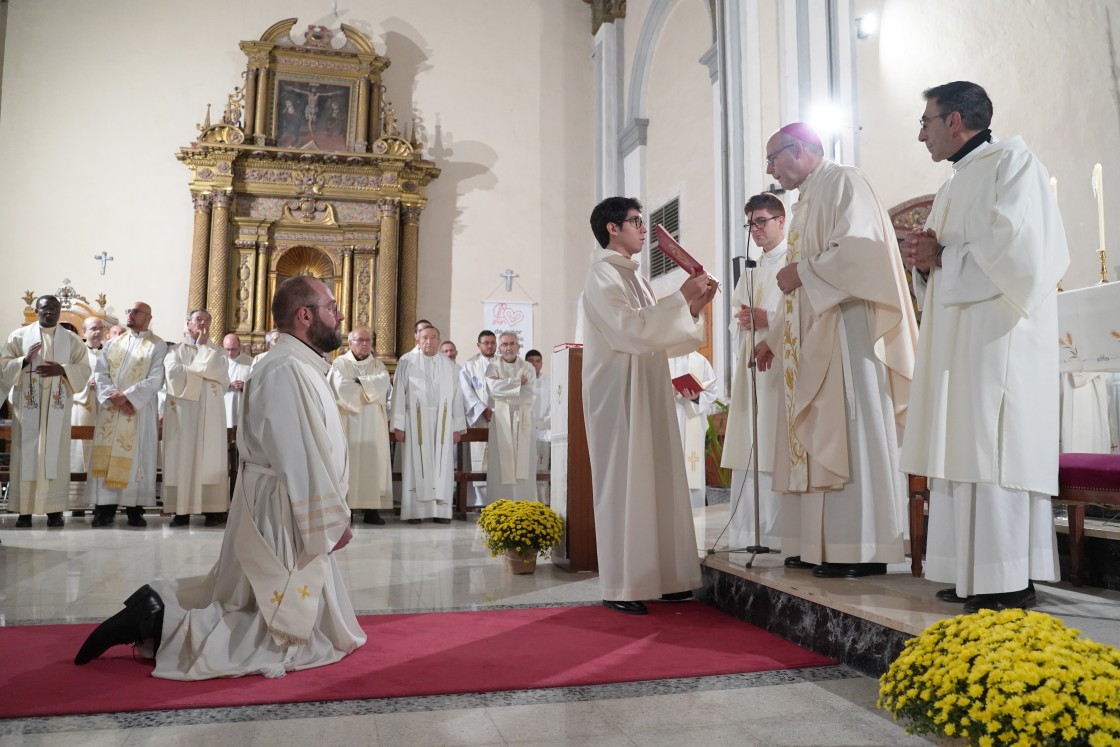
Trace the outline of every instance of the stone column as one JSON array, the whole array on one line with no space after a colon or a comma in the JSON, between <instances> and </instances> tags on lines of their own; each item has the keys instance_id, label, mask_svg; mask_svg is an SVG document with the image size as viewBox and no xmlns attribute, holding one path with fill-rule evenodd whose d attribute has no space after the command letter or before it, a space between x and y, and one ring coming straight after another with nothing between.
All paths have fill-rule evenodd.
<instances>
[{"instance_id":1,"label":"stone column","mask_svg":"<svg viewBox=\"0 0 1120 747\"><path fill-rule=\"evenodd\" d=\"M263 334L271 328L269 316L269 308L267 294L268 283L269 245L265 242L260 242L258 246L257 258L256 283L254 298L255 305L254 322L254 334Z\"/></svg>"},{"instance_id":2,"label":"stone column","mask_svg":"<svg viewBox=\"0 0 1120 747\"><path fill-rule=\"evenodd\" d=\"M212 195L212 210L209 272L208 270L206 306L212 317L211 339L218 344L227 331L227 302L229 266L230 226L229 216L232 197L230 193L220 192Z\"/></svg>"},{"instance_id":3,"label":"stone column","mask_svg":"<svg viewBox=\"0 0 1120 747\"><path fill-rule=\"evenodd\" d=\"M376 353L379 360L392 362L396 359L396 342L398 262L398 238L399 202L391 199L382 199L378 203L381 212L379 250L377 258L377 276L375 306L376 342Z\"/></svg>"},{"instance_id":4,"label":"stone column","mask_svg":"<svg viewBox=\"0 0 1120 747\"><path fill-rule=\"evenodd\" d=\"M210 232L211 194L192 194L194 209L194 221L188 303L188 310L201 307L205 304L207 280L207 266L209 250Z\"/></svg>"},{"instance_id":5,"label":"stone column","mask_svg":"<svg viewBox=\"0 0 1120 747\"><path fill-rule=\"evenodd\" d=\"M367 124L369 133L368 140L370 146L380 138L381 134L382 103L381 94L381 84L377 81L371 81L369 85L370 96L369 94L370 106Z\"/></svg>"},{"instance_id":6,"label":"stone column","mask_svg":"<svg viewBox=\"0 0 1120 747\"><path fill-rule=\"evenodd\" d=\"M353 285L353 261L354 249L351 245L342 249L343 255L341 293L339 305L345 317L342 323L341 331L344 336L348 334L353 325L351 302Z\"/></svg>"},{"instance_id":7,"label":"stone column","mask_svg":"<svg viewBox=\"0 0 1120 747\"><path fill-rule=\"evenodd\" d=\"M244 92L244 133L247 140L251 142L251 138L255 132L256 93L257 89L256 84L257 71L251 59L247 68Z\"/></svg>"},{"instance_id":8,"label":"stone column","mask_svg":"<svg viewBox=\"0 0 1120 747\"><path fill-rule=\"evenodd\" d=\"M397 350L402 352L410 349L414 343L413 330L416 319L418 269L418 240L419 218L422 209L418 206L402 206L400 269L400 295L397 340Z\"/></svg>"}]
</instances>

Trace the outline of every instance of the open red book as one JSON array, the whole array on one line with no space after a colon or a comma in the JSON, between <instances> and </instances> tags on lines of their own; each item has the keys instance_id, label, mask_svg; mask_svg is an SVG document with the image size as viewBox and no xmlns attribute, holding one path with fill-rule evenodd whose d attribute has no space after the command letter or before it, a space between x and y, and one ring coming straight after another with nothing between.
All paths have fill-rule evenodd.
<instances>
[{"instance_id":1,"label":"open red book","mask_svg":"<svg viewBox=\"0 0 1120 747\"><path fill-rule=\"evenodd\" d=\"M654 227L657 238L657 247L682 269L692 276L704 271L703 266L678 243L664 228L660 223Z\"/></svg>"},{"instance_id":2,"label":"open red book","mask_svg":"<svg viewBox=\"0 0 1120 747\"><path fill-rule=\"evenodd\" d=\"M706 389L695 376L690 373L673 378L672 383L675 389L684 396L687 396L686 391L697 393Z\"/></svg>"}]
</instances>

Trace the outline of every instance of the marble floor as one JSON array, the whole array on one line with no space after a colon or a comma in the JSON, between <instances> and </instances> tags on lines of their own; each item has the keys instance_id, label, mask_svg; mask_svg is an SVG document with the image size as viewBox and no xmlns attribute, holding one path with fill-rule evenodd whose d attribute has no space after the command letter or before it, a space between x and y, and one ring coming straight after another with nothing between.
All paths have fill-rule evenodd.
<instances>
[{"instance_id":1,"label":"marble floor","mask_svg":"<svg viewBox=\"0 0 1120 747\"><path fill-rule=\"evenodd\" d=\"M312 740L327 744L400 745L923 745L931 742L909 735L875 706L877 682L841 665L803 670L586 687L449 696L52 718L0 720L0 747L11 745L302 745ZM218 554L223 530L202 527L200 518L188 529L171 529L168 518L150 517L148 529L90 529L88 518L68 520L64 530L47 530L41 516L30 530L16 530L14 515L0 513L0 625L98 621L118 610L124 597L150 579L199 575L208 571ZM356 525L356 538L338 558L359 614L599 603L599 582L595 574L568 574L544 562L532 576L512 576L483 548L472 523L408 525L391 518L385 526ZM914 632L956 609L931 599L937 585L909 577L908 568L892 568L889 576L871 581L818 582L806 573L785 571L778 555L761 556L744 569L745 556L706 551L718 544L728 517L726 504L696 511L697 544L705 563L829 604L858 610L893 628ZM1084 620L1120 640L1120 623L1104 624L1120 617L1120 593L1076 591L1059 586L1040 589L1042 605L1073 606Z\"/></svg>"}]
</instances>

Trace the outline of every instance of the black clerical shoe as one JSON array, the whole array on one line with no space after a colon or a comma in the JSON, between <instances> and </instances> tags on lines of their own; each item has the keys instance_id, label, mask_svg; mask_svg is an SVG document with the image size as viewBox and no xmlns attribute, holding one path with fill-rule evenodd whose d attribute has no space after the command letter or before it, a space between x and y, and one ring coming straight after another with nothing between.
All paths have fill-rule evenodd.
<instances>
[{"instance_id":1,"label":"black clerical shoe","mask_svg":"<svg viewBox=\"0 0 1120 747\"><path fill-rule=\"evenodd\" d=\"M153 650L158 650L161 641L164 604L158 594L148 585L144 585L126 600L124 609L99 625L84 642L74 660L75 664L82 665L98 657L114 645L137 644L148 638L153 638Z\"/></svg>"},{"instance_id":2,"label":"black clerical shoe","mask_svg":"<svg viewBox=\"0 0 1120 747\"><path fill-rule=\"evenodd\" d=\"M648 614L648 610L644 603L637 601L621 601L603 600L602 604L609 609L632 615L644 615Z\"/></svg>"},{"instance_id":3,"label":"black clerical shoe","mask_svg":"<svg viewBox=\"0 0 1120 747\"><path fill-rule=\"evenodd\" d=\"M222 525L225 520L225 513L205 513L204 527L216 527Z\"/></svg>"},{"instance_id":4,"label":"black clerical shoe","mask_svg":"<svg viewBox=\"0 0 1120 747\"><path fill-rule=\"evenodd\" d=\"M816 564L806 562L801 560L801 556L790 556L784 559L784 567L792 569L804 570L808 570L816 568Z\"/></svg>"},{"instance_id":5,"label":"black clerical shoe","mask_svg":"<svg viewBox=\"0 0 1120 747\"><path fill-rule=\"evenodd\" d=\"M813 570L812 575L818 578L857 578L875 575L885 575L887 571L886 563L857 563L851 564L827 563L821 564Z\"/></svg>"},{"instance_id":6,"label":"black clerical shoe","mask_svg":"<svg viewBox=\"0 0 1120 747\"><path fill-rule=\"evenodd\" d=\"M383 525L387 522L379 514L377 510L373 509L365 509L364 512L363 523L374 525Z\"/></svg>"},{"instance_id":7,"label":"black clerical shoe","mask_svg":"<svg viewBox=\"0 0 1120 747\"><path fill-rule=\"evenodd\" d=\"M419 524L421 523L421 519L408 519L407 522L409 524Z\"/></svg>"},{"instance_id":8,"label":"black clerical shoe","mask_svg":"<svg viewBox=\"0 0 1120 747\"><path fill-rule=\"evenodd\" d=\"M452 519L444 517L434 517L433 520L435 523L442 524L450 524Z\"/></svg>"},{"instance_id":9,"label":"black clerical shoe","mask_svg":"<svg viewBox=\"0 0 1120 747\"><path fill-rule=\"evenodd\" d=\"M684 602L692 600L694 597L692 591L688 590L684 591L664 594L660 597L660 601L669 602Z\"/></svg>"},{"instance_id":10,"label":"black clerical shoe","mask_svg":"<svg viewBox=\"0 0 1120 747\"><path fill-rule=\"evenodd\" d=\"M127 521L127 525L134 527L147 527L147 522L143 515L143 507L126 507Z\"/></svg>"},{"instance_id":11,"label":"black clerical shoe","mask_svg":"<svg viewBox=\"0 0 1120 747\"><path fill-rule=\"evenodd\" d=\"M169 526L176 527L184 527L189 525L190 515L183 515L177 514L172 517L172 519Z\"/></svg>"},{"instance_id":12,"label":"black clerical shoe","mask_svg":"<svg viewBox=\"0 0 1120 747\"><path fill-rule=\"evenodd\" d=\"M85 515L85 510L78 509L71 511L71 517L76 518L83 518Z\"/></svg>"},{"instance_id":13,"label":"black clerical shoe","mask_svg":"<svg viewBox=\"0 0 1120 747\"><path fill-rule=\"evenodd\" d=\"M979 594L968 599L964 604L964 613L971 614L986 609L998 611L1015 608L1022 609L1033 607L1038 603L1033 582L1029 582L1025 589L1013 592L990 594Z\"/></svg>"},{"instance_id":14,"label":"black clerical shoe","mask_svg":"<svg viewBox=\"0 0 1120 747\"><path fill-rule=\"evenodd\" d=\"M966 602L973 597L962 597L956 594L955 587L950 587L937 591L935 595L938 600L950 603L959 604L967 603Z\"/></svg>"},{"instance_id":15,"label":"black clerical shoe","mask_svg":"<svg viewBox=\"0 0 1120 747\"><path fill-rule=\"evenodd\" d=\"M30 528L32 525L32 515L28 514L24 515L19 515L16 522L15 527L18 528Z\"/></svg>"},{"instance_id":16,"label":"black clerical shoe","mask_svg":"<svg viewBox=\"0 0 1120 747\"><path fill-rule=\"evenodd\" d=\"M48 528L62 528L65 524L62 512L52 512L47 514L47 524Z\"/></svg>"},{"instance_id":17,"label":"black clerical shoe","mask_svg":"<svg viewBox=\"0 0 1120 747\"><path fill-rule=\"evenodd\" d=\"M100 528L109 527L113 525L115 518L115 506L107 510L100 508L96 509L91 523L91 527L96 528Z\"/></svg>"}]
</instances>

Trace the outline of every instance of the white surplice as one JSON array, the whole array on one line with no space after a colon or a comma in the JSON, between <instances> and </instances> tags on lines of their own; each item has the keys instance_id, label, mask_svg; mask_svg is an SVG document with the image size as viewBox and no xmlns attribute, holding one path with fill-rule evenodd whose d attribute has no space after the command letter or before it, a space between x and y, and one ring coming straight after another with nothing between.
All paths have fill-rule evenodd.
<instances>
[{"instance_id":1,"label":"white surplice","mask_svg":"<svg viewBox=\"0 0 1120 747\"><path fill-rule=\"evenodd\" d=\"M169 350L164 359L167 395L164 410L163 479L165 508L179 515L226 512L229 507L228 441L224 397L228 387L228 360L223 350L208 342L192 345L185 342Z\"/></svg>"},{"instance_id":2,"label":"white surplice","mask_svg":"<svg viewBox=\"0 0 1120 747\"><path fill-rule=\"evenodd\" d=\"M1060 374L1060 452L1065 453L1111 453L1112 447L1109 418L1109 387L1113 375L1109 373L1091 372L1069 372Z\"/></svg>"},{"instance_id":3,"label":"white surplice","mask_svg":"<svg viewBox=\"0 0 1120 747\"><path fill-rule=\"evenodd\" d=\"M537 472L546 472L551 470L551 400L552 392L550 375L546 373L541 373L534 382L534 417L535 421L537 458L536 468ZM540 481L537 485L538 500L546 505L550 504L550 482Z\"/></svg>"},{"instance_id":4,"label":"white surplice","mask_svg":"<svg viewBox=\"0 0 1120 747\"><path fill-rule=\"evenodd\" d=\"M486 502L491 503L498 499L517 500L536 500L536 430L534 424L535 381L536 373L532 365L519 358L510 364L498 356L486 369L486 382L493 413L489 428Z\"/></svg>"},{"instance_id":5,"label":"white surplice","mask_svg":"<svg viewBox=\"0 0 1120 747\"><path fill-rule=\"evenodd\" d=\"M483 418L483 412L488 408L492 408L486 383L486 371L490 364L498 359L497 355L487 358L478 353L459 366L460 383L466 422L471 428L489 428L488 422ZM488 462L488 443L470 443L471 471L478 472L487 470ZM487 503L486 485L476 482L469 485L468 492L470 504L480 506Z\"/></svg>"},{"instance_id":6,"label":"white surplice","mask_svg":"<svg viewBox=\"0 0 1120 747\"><path fill-rule=\"evenodd\" d=\"M709 412L719 396L718 380L709 361L698 353L693 352L683 356L676 356L669 359L670 376L674 379L690 372L702 386L697 403L686 399L674 389L674 406L684 454L686 474L690 493L691 508L703 508L706 504L706 438Z\"/></svg>"},{"instance_id":7,"label":"white surplice","mask_svg":"<svg viewBox=\"0 0 1120 747\"><path fill-rule=\"evenodd\" d=\"M83 482L71 482L69 504L71 509L85 509L96 503L95 497L98 483L88 474L90 469L93 449L93 440L72 440L70 447L70 472L75 473L86 473L87 479ZM95 426L98 405L92 373L101 349L92 350L87 347L86 352L91 376L86 387L75 391L71 416L71 426Z\"/></svg>"},{"instance_id":8,"label":"white surplice","mask_svg":"<svg viewBox=\"0 0 1120 747\"><path fill-rule=\"evenodd\" d=\"M1056 286L1068 265L1068 252L1060 214L1049 188L1048 174L1019 137L981 145L953 165L954 175L939 189L926 226L935 230L943 249L940 268L934 268L926 283L915 272L915 288L923 308L919 355L902 457L904 470L932 478L925 576L932 580L955 583L958 595L1002 593L1023 589L1029 580L1057 580L1058 568L1050 496L1057 493L1059 414Z\"/></svg>"},{"instance_id":9,"label":"white surplice","mask_svg":"<svg viewBox=\"0 0 1120 747\"><path fill-rule=\"evenodd\" d=\"M115 409L107 395L112 391L121 391L136 410L130 417L117 413L130 450L131 458L124 487L111 487L105 483L107 477L97 477L96 505L155 506L157 458L159 450L158 413L158 393L164 385L164 359L167 346L163 340L150 331L139 333L131 331L105 343L94 370L94 376L99 406L94 440L95 462L98 448L113 448L122 441L109 430ZM91 463L91 478L94 467Z\"/></svg>"},{"instance_id":10,"label":"white surplice","mask_svg":"<svg viewBox=\"0 0 1120 747\"><path fill-rule=\"evenodd\" d=\"M228 377L231 387L234 381L246 381L254 359L242 352L237 358L229 359L227 355L228 367ZM229 387L224 396L227 428L235 426L239 415L241 392Z\"/></svg>"},{"instance_id":11,"label":"white surplice","mask_svg":"<svg viewBox=\"0 0 1120 747\"><path fill-rule=\"evenodd\" d=\"M383 363L371 354L359 362L352 350L334 360L328 379L334 392L345 431L350 457L350 489L346 498L348 506L352 509L392 509L393 503L387 408L391 387L390 376Z\"/></svg>"},{"instance_id":12,"label":"white surplice","mask_svg":"<svg viewBox=\"0 0 1120 747\"><path fill-rule=\"evenodd\" d=\"M439 353L429 357L416 350L400 357L394 377L390 420L392 429L405 432L405 441L397 445L403 450L402 471L401 519L451 518L454 487L455 444L453 435L466 430L462 391L456 365Z\"/></svg>"},{"instance_id":13,"label":"white surplice","mask_svg":"<svg viewBox=\"0 0 1120 747\"><path fill-rule=\"evenodd\" d=\"M169 679L192 680L260 674L271 677L335 662L366 643L332 551L350 525L350 513L345 502L348 483L348 459L344 432L327 375L329 367L315 351L295 338L283 333L266 358L256 365L245 386L237 435L241 465L219 560L206 578L151 584L164 601L163 641L157 653L154 676Z\"/></svg>"},{"instance_id":14,"label":"white surplice","mask_svg":"<svg viewBox=\"0 0 1120 747\"><path fill-rule=\"evenodd\" d=\"M85 346L80 337L58 325L47 328L36 322L14 331L0 351L0 391L11 393L12 411L12 442L8 499L9 509L20 514L60 513L67 508L70 482L70 425L74 392L82 389L88 381L89 371ZM64 369L63 376L41 377L32 370L45 361L59 363ZM34 345L41 343L41 347L25 368L26 352Z\"/></svg>"},{"instance_id":15,"label":"white surplice","mask_svg":"<svg viewBox=\"0 0 1120 747\"><path fill-rule=\"evenodd\" d=\"M638 273L639 264L612 250L600 249L595 254L581 302L584 324L583 401L591 466L599 575L604 600L645 600L700 587L700 571L681 442L678 435L666 354L681 355L696 349L704 338L703 320L693 318L680 291L657 301L648 282Z\"/></svg>"},{"instance_id":16,"label":"white surplice","mask_svg":"<svg viewBox=\"0 0 1120 747\"><path fill-rule=\"evenodd\" d=\"M749 365L754 342L763 338L767 327L761 327L752 338L750 330L743 330L734 316L744 307L764 308L769 319L775 318L782 295L776 283L776 274L786 263L787 245L785 239L768 252L760 253L757 267L743 272L732 294L730 332L736 353L721 466L733 470L730 496L731 516L728 532L729 546L739 548L761 544L773 550L782 549L788 556L800 553L800 521L783 522L783 494L772 489L774 450L778 412L783 400L781 380L776 368L763 372L754 371L758 384L758 466L752 463L752 369ZM754 473L758 467L759 538L755 536L754 519L755 514ZM793 496L790 502L796 504L797 498Z\"/></svg>"}]
</instances>

